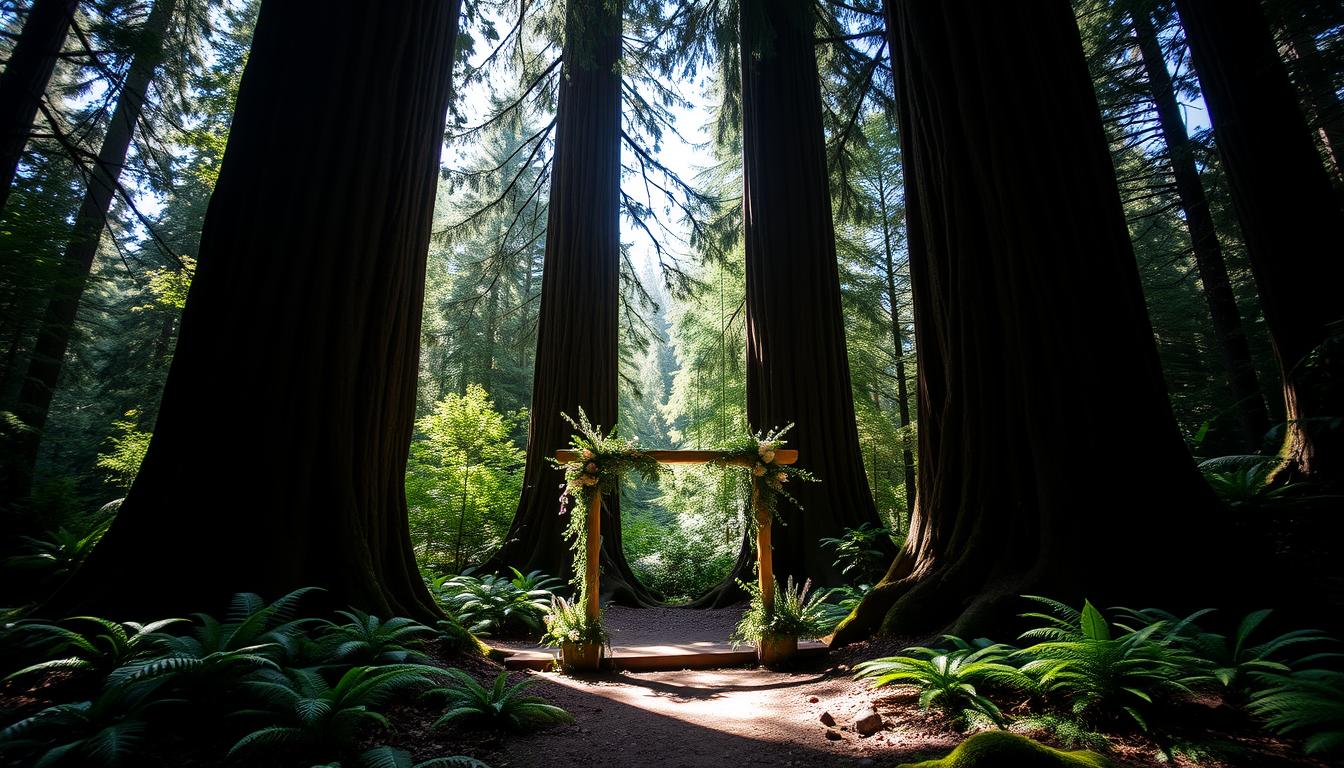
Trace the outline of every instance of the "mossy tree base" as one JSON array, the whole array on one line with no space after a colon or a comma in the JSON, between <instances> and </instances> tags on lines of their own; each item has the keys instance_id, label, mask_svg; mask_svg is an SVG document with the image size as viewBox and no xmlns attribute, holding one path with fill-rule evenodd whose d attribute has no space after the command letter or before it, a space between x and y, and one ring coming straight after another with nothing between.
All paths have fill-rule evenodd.
<instances>
[{"instance_id":1,"label":"mossy tree base","mask_svg":"<svg viewBox=\"0 0 1344 768\"><path fill-rule=\"evenodd\" d=\"M1022 736L1004 731L985 731L972 736L957 747L948 755L941 759L905 764L898 768L1121 768L1114 763L1095 753L1084 751L1066 752L1049 747Z\"/></svg>"}]
</instances>

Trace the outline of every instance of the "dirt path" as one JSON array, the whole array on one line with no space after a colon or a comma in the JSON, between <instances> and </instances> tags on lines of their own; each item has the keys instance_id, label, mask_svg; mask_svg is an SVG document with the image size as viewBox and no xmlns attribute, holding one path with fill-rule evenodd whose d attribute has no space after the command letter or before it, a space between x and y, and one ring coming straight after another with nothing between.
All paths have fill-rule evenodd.
<instances>
[{"instance_id":1,"label":"dirt path","mask_svg":"<svg viewBox=\"0 0 1344 768\"><path fill-rule=\"evenodd\" d=\"M841 671L778 673L759 668L639 673L612 673L580 679L551 673L537 674L536 692L570 710L578 723L512 740L493 761L495 768L638 766L697 768L714 765L743 766L843 766L892 765L916 755L948 750L955 741L944 736L884 731L864 739L851 729L852 716L869 705L873 697ZM836 728L828 728L818 718L828 710L836 721Z\"/></svg>"}]
</instances>

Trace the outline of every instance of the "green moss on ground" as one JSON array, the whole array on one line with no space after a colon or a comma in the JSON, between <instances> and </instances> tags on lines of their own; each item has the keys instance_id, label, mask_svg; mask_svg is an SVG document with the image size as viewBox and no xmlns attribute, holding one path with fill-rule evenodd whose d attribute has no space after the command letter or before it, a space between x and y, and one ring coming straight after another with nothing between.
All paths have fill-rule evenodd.
<instances>
[{"instance_id":1,"label":"green moss on ground","mask_svg":"<svg viewBox=\"0 0 1344 768\"><path fill-rule=\"evenodd\" d=\"M902 765L898 768L1118 768L1114 763L1095 753L1087 751L1066 752L1049 747L1017 734L997 730L981 732L970 737L945 757L940 759Z\"/></svg>"}]
</instances>

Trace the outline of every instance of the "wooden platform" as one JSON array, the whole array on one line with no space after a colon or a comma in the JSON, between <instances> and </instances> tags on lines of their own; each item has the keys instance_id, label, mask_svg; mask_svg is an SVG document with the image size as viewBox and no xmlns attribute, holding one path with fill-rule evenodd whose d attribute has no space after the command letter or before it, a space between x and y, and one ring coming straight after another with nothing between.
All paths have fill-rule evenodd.
<instances>
[{"instance_id":1,"label":"wooden platform","mask_svg":"<svg viewBox=\"0 0 1344 768\"><path fill-rule=\"evenodd\" d=\"M640 608L610 606L605 611L604 620L611 637L612 650L607 659L613 668L639 671L647 670L706 669L747 665L756 662L755 649L749 646L733 647L727 639L744 612L742 606L720 609L691 609L670 607ZM484 638L486 643L507 656L503 661L507 669L550 669L558 655L558 649L539 646L533 641ZM799 653L803 658L827 653L828 647L822 642L804 641L799 643Z\"/></svg>"},{"instance_id":2,"label":"wooden platform","mask_svg":"<svg viewBox=\"0 0 1344 768\"><path fill-rule=\"evenodd\" d=\"M754 647L744 646L733 648L730 643L700 642L675 645L614 645L604 664L611 668L638 671L690 669L707 669L747 665L756 663L756 653ZM502 662L507 669L548 670L554 668L559 653L558 649L512 642L486 642L499 652L509 654ZM824 643L814 641L800 641L798 653L799 659L827 654L828 648Z\"/></svg>"}]
</instances>

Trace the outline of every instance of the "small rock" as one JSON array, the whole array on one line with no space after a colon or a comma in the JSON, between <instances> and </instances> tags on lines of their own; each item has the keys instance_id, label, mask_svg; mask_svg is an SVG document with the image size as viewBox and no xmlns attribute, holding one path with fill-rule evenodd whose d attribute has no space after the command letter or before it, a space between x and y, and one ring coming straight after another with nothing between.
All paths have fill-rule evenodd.
<instances>
[{"instance_id":1,"label":"small rock","mask_svg":"<svg viewBox=\"0 0 1344 768\"><path fill-rule=\"evenodd\" d=\"M881 730L883 726L883 721L880 715L871 709L860 712L856 717L854 723L855 730L862 736L869 736Z\"/></svg>"},{"instance_id":2,"label":"small rock","mask_svg":"<svg viewBox=\"0 0 1344 768\"><path fill-rule=\"evenodd\" d=\"M811 703L818 703L820 699L816 696L810 696L808 700L810 704Z\"/></svg>"},{"instance_id":3,"label":"small rock","mask_svg":"<svg viewBox=\"0 0 1344 768\"><path fill-rule=\"evenodd\" d=\"M836 722L833 716L828 712L824 712L820 715L819 720L825 725L830 726L834 726Z\"/></svg>"},{"instance_id":4,"label":"small rock","mask_svg":"<svg viewBox=\"0 0 1344 768\"><path fill-rule=\"evenodd\" d=\"M825 734L826 738L833 741L840 740L843 738L840 733L832 729L828 728Z\"/></svg>"}]
</instances>

